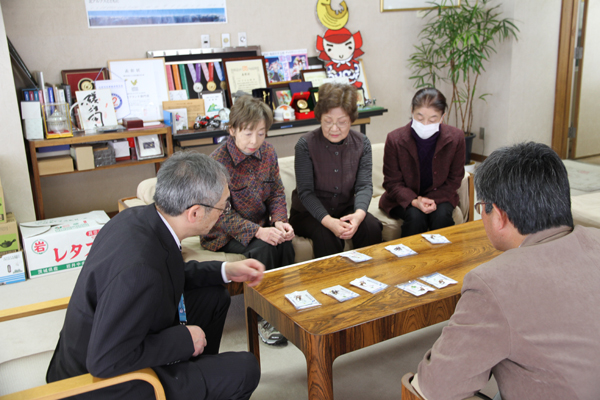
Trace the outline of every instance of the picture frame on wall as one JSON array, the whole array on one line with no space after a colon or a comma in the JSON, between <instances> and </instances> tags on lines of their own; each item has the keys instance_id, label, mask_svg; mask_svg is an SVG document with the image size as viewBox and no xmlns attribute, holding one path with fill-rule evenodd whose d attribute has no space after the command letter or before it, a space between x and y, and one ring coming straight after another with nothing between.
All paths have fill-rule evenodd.
<instances>
[{"instance_id":1,"label":"picture frame on wall","mask_svg":"<svg viewBox=\"0 0 600 400\"><path fill-rule=\"evenodd\" d=\"M75 91L82 91L93 90L96 88L94 82L98 80L108 80L108 71L104 68L99 68L80 69L66 70L62 70L61 73L63 84L69 85L71 89L71 96L74 100L76 98Z\"/></svg>"},{"instance_id":2,"label":"picture frame on wall","mask_svg":"<svg viewBox=\"0 0 600 400\"><path fill-rule=\"evenodd\" d=\"M274 97L277 108L278 107L282 105L290 105L291 99L292 99L292 95L290 90L287 86L283 88L275 88L274 91Z\"/></svg>"},{"instance_id":3,"label":"picture frame on wall","mask_svg":"<svg viewBox=\"0 0 600 400\"><path fill-rule=\"evenodd\" d=\"M229 100L232 106L235 102L236 98L241 95L246 94L252 96L252 89L268 88L268 82L264 58L265 57L259 56L249 57L223 60L224 66L225 77L227 84Z\"/></svg>"},{"instance_id":4,"label":"picture frame on wall","mask_svg":"<svg viewBox=\"0 0 600 400\"><path fill-rule=\"evenodd\" d=\"M423 10L436 8L432 6L431 0L380 0L380 12L401 11L410 11ZM447 5L452 7L456 7L460 6L460 0L446 0Z\"/></svg>"},{"instance_id":5,"label":"picture frame on wall","mask_svg":"<svg viewBox=\"0 0 600 400\"><path fill-rule=\"evenodd\" d=\"M311 82L313 87L317 87L321 86L324 82L323 82L327 77L327 73L325 68L321 68L319 69L315 69L305 70L301 71L302 80L305 82Z\"/></svg>"}]
</instances>

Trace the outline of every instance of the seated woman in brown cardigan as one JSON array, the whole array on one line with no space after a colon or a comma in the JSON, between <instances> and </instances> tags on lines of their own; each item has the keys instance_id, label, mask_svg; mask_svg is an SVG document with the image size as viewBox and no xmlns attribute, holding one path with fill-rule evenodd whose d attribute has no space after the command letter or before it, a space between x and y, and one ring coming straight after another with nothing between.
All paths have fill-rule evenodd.
<instances>
[{"instance_id":1,"label":"seated woman in brown cardigan","mask_svg":"<svg viewBox=\"0 0 600 400\"><path fill-rule=\"evenodd\" d=\"M321 257L343 251L345 239L352 239L354 248L358 248L378 243L382 240L382 225L379 220L367 212L373 192L372 179L372 161L371 144L367 137L359 132L349 129L358 116L356 87L349 85L328 83L321 86L319 90L319 100L315 108L315 118L321 122L321 127L302 136L295 146L295 164L296 186L292 196L292 205L290 215L290 223L297 235L312 239L315 257Z\"/></svg>"},{"instance_id":2,"label":"seated woman in brown cardigan","mask_svg":"<svg viewBox=\"0 0 600 400\"><path fill-rule=\"evenodd\" d=\"M385 143L383 172L384 176L383 185L385 192L380 199L379 207L391 217L404 220L400 237L404 237L454 225L452 214L459 201L457 191L464 176L465 150L464 134L461 130L443 123L447 105L444 95L435 88L426 88L418 91L412 99L412 122L389 133Z\"/></svg>"}]
</instances>

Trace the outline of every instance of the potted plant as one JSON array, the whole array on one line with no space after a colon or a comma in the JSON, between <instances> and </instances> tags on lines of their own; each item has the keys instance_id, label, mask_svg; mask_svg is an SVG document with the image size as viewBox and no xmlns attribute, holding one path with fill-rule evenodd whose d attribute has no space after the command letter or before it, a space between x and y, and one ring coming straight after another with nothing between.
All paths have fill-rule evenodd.
<instances>
[{"instance_id":1,"label":"potted plant","mask_svg":"<svg viewBox=\"0 0 600 400\"><path fill-rule=\"evenodd\" d=\"M459 6L449 6L447 0L438 2L431 2L433 8L425 14L431 17L419 34L422 43L415 45L416 51L409 57L409 65L413 73L411 77L416 88L436 86L440 81L451 83L452 87L452 94L447 115L453 116L465 134L467 145L466 165L469 163L472 140L475 136L472 132L473 112L473 103L476 98L484 100L489 93L477 95L476 90L479 76L485 71L484 61L488 61L497 44L512 37L518 39L517 34L519 30L510 18L500 18L499 5L492 7L487 5L493 0L461 0Z\"/></svg>"}]
</instances>

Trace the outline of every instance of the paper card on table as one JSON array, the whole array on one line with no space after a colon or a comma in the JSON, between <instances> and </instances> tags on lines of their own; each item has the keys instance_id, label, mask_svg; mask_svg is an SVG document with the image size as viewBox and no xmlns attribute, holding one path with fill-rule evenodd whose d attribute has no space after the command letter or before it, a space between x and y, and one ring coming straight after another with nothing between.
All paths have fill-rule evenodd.
<instances>
[{"instance_id":1,"label":"paper card on table","mask_svg":"<svg viewBox=\"0 0 600 400\"><path fill-rule=\"evenodd\" d=\"M388 287L388 285L364 276L354 280L350 282L350 284L374 294Z\"/></svg>"},{"instance_id":2,"label":"paper card on table","mask_svg":"<svg viewBox=\"0 0 600 400\"><path fill-rule=\"evenodd\" d=\"M322 289L322 293L330 296L341 302L343 302L359 296L358 294L340 285L337 285L329 288Z\"/></svg>"},{"instance_id":3,"label":"paper card on table","mask_svg":"<svg viewBox=\"0 0 600 400\"><path fill-rule=\"evenodd\" d=\"M422 234L423 237L431 243L433 244L450 243L451 243L445 236L438 234Z\"/></svg>"},{"instance_id":4,"label":"paper card on table","mask_svg":"<svg viewBox=\"0 0 600 400\"><path fill-rule=\"evenodd\" d=\"M417 254L418 253L403 244L400 244L396 245L389 245L384 248L391 252L398 257L403 257Z\"/></svg>"},{"instance_id":5,"label":"paper card on table","mask_svg":"<svg viewBox=\"0 0 600 400\"><path fill-rule=\"evenodd\" d=\"M397 287L416 296L420 296L430 291L434 291L435 289L429 286L415 280L412 280L405 283L397 285Z\"/></svg>"},{"instance_id":6,"label":"paper card on table","mask_svg":"<svg viewBox=\"0 0 600 400\"><path fill-rule=\"evenodd\" d=\"M457 281L447 277L437 272L419 278L419 279L432 285L438 288L442 288L447 286L451 284L457 284Z\"/></svg>"},{"instance_id":7,"label":"paper card on table","mask_svg":"<svg viewBox=\"0 0 600 400\"><path fill-rule=\"evenodd\" d=\"M170 90L169 93L169 100L172 101L184 100L188 100L188 96L186 90Z\"/></svg>"},{"instance_id":8,"label":"paper card on table","mask_svg":"<svg viewBox=\"0 0 600 400\"><path fill-rule=\"evenodd\" d=\"M297 291L290 294L285 294L285 296L292 304L297 309L304 309L313 307L321 305L308 291L304 290L305 291Z\"/></svg>"},{"instance_id":9,"label":"paper card on table","mask_svg":"<svg viewBox=\"0 0 600 400\"><path fill-rule=\"evenodd\" d=\"M371 259L373 258L369 256L358 252L353 250L351 251L346 252L339 254L343 257L349 258L351 260L355 262L361 262L366 261Z\"/></svg>"}]
</instances>

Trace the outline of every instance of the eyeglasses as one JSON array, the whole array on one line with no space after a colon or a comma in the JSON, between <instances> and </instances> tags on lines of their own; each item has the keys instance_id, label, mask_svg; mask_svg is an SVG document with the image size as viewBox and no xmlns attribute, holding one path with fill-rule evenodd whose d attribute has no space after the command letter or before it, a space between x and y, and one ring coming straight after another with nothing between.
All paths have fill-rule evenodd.
<instances>
[{"instance_id":1,"label":"eyeglasses","mask_svg":"<svg viewBox=\"0 0 600 400\"><path fill-rule=\"evenodd\" d=\"M481 215L482 214L481 210L481 206L484 205L492 204L494 203L486 202L476 202L474 206L476 212Z\"/></svg>"},{"instance_id":2,"label":"eyeglasses","mask_svg":"<svg viewBox=\"0 0 600 400\"><path fill-rule=\"evenodd\" d=\"M232 208L229 200L226 200L224 208L220 208L200 203L193 204L186 208L188 209L196 205L211 208L218 210L222 212L222 214L227 215L230 213Z\"/></svg>"},{"instance_id":3,"label":"eyeglasses","mask_svg":"<svg viewBox=\"0 0 600 400\"><path fill-rule=\"evenodd\" d=\"M330 121L322 121L322 126L327 129L331 129L334 125L338 127L338 129L343 130L347 129L350 125L352 123L348 120L343 120L345 121L338 121L334 122Z\"/></svg>"}]
</instances>

